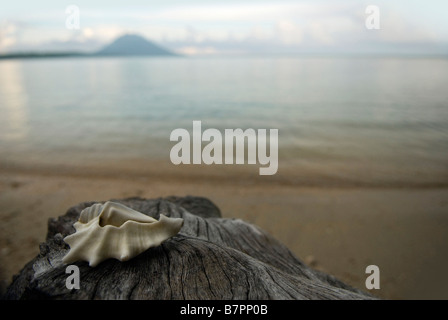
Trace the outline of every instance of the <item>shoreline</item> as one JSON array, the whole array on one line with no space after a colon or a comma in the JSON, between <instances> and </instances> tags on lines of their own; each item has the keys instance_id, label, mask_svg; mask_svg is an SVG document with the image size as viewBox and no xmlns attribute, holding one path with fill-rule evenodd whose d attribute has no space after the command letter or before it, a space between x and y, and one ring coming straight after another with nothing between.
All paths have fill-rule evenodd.
<instances>
[{"instance_id":1,"label":"shoreline","mask_svg":"<svg viewBox=\"0 0 448 320\"><path fill-rule=\"evenodd\" d=\"M162 167L153 166L152 170L159 173L140 176L121 174L112 175L105 170L104 175L93 175L86 172L80 175L75 171L46 171L39 168L24 169L0 168L0 197L2 226L0 234L0 280L4 288L16 273L39 252L38 244L45 240L48 218L63 215L72 206L83 201L100 201L130 197L155 198L173 195L180 196L192 195L206 197L221 209L223 218L239 218L258 226L282 242L299 258L313 267L327 272L356 287L364 289L365 267L370 264L378 264L382 272L381 289L372 293L384 298L408 299L416 298L447 297L444 289L448 283L448 277L443 278L448 264L448 216L446 212L448 205L448 188L412 188L341 186L300 186L277 183L257 183L257 179L245 180L243 176L228 175L225 170L211 175L200 170L178 177L174 174L164 172Z\"/></svg>"},{"instance_id":2,"label":"shoreline","mask_svg":"<svg viewBox=\"0 0 448 320\"><path fill-rule=\"evenodd\" d=\"M258 175L258 165L225 165L185 164L175 165L165 160L143 158L145 159L118 159L106 161L98 160L88 162L76 159L71 166L63 161L50 163L33 161L12 162L3 160L0 164L0 175L7 174L24 174L50 176L62 176L72 178L117 179L152 179L169 180L176 183L180 181L191 181L207 183L217 183L229 185L256 185L304 188L321 188L350 189L355 188L374 189L448 189L448 180L445 180L443 175L434 180L430 177L417 179L404 174L395 177L385 174L381 176L375 176L367 174L360 174L361 171L368 171L367 168L355 168L352 172L344 173L338 172L338 168L332 166L292 165L284 164L276 175Z\"/></svg>"}]
</instances>

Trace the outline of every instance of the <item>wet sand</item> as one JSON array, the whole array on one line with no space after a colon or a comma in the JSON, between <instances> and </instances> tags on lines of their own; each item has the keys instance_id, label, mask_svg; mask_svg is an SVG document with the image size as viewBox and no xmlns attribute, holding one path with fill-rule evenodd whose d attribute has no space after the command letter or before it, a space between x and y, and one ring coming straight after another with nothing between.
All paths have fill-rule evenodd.
<instances>
[{"instance_id":1,"label":"wet sand","mask_svg":"<svg viewBox=\"0 0 448 320\"><path fill-rule=\"evenodd\" d=\"M192 195L208 197L220 208L224 218L240 218L257 225L274 236L292 250L294 254L315 268L325 271L358 288L365 289L365 268L371 264L379 265L381 272L381 290L371 290L377 296L390 299L448 299L448 274L448 188L406 188L318 185L294 185L275 180L252 180L241 177L228 176L225 170L215 170L213 175L206 171L200 174L179 176L176 172L168 174L156 168L152 175L107 174L98 170L89 171L63 170L53 171L40 168L9 168L0 168L0 278L2 290L9 284L13 275L39 252L38 245L45 240L48 218L64 214L68 208L80 202L104 200L136 196L147 198L154 198L172 195Z\"/></svg>"}]
</instances>

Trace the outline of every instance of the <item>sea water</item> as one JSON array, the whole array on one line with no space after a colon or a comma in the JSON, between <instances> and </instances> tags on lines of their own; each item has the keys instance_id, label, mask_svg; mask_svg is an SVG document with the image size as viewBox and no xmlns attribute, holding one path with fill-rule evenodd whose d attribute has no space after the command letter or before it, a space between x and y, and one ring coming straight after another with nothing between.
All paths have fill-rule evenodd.
<instances>
[{"instance_id":1,"label":"sea water","mask_svg":"<svg viewBox=\"0 0 448 320\"><path fill-rule=\"evenodd\" d=\"M16 167L44 164L65 164L74 165L106 159L144 159L170 162L170 133L177 128L191 128L193 120L201 121L204 128L229 129L279 129L279 174L289 173L285 178L300 183L301 177L331 178L362 183L378 183L419 184L427 186L448 186L448 59L437 58L381 57L353 57L247 56L243 57L169 57L71 58L7 60L0 61L0 163L4 168L12 165Z\"/></svg>"}]
</instances>

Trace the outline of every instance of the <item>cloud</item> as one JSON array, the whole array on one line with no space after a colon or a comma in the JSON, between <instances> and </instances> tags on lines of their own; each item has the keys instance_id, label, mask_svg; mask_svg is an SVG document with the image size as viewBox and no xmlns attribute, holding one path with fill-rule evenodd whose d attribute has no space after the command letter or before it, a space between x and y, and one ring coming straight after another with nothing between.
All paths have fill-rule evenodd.
<instances>
[{"instance_id":1,"label":"cloud","mask_svg":"<svg viewBox=\"0 0 448 320\"><path fill-rule=\"evenodd\" d=\"M154 7L150 5L136 9L131 7L120 10L116 7L112 9L91 9L87 6L81 6L81 30L66 30L64 21L65 17L63 10L51 14L44 12L28 19L23 25L0 23L0 50L11 50L15 48L34 47L59 48L93 50L125 33L138 33L171 49L189 54L211 54L235 52L297 52L323 50L341 51L347 49L355 50L360 47L377 49L411 43L418 44L444 41L439 32L426 26L420 21L407 18L402 13L380 0L381 16L381 30L371 31L365 29L365 12L366 2L348 0L335 3L329 1L277 2L238 3L232 2L217 4L165 6Z\"/></svg>"},{"instance_id":2,"label":"cloud","mask_svg":"<svg viewBox=\"0 0 448 320\"><path fill-rule=\"evenodd\" d=\"M9 48L15 45L17 41L17 31L18 29L16 24L12 22L6 21L0 23L0 52L4 52L5 51Z\"/></svg>"},{"instance_id":3,"label":"cloud","mask_svg":"<svg viewBox=\"0 0 448 320\"><path fill-rule=\"evenodd\" d=\"M438 41L436 33L428 28L419 24L414 21L410 21L404 18L396 12L392 11L382 13L381 18L381 27L383 31L379 35L379 39L386 42L401 43L412 43L431 42Z\"/></svg>"},{"instance_id":4,"label":"cloud","mask_svg":"<svg viewBox=\"0 0 448 320\"><path fill-rule=\"evenodd\" d=\"M289 20L281 20L276 23L275 29L275 33L279 40L281 42L287 45L291 45L298 44L302 43L304 39L304 29L300 26L293 22Z\"/></svg>"},{"instance_id":5,"label":"cloud","mask_svg":"<svg viewBox=\"0 0 448 320\"><path fill-rule=\"evenodd\" d=\"M274 3L268 4L264 3L254 4L236 4L223 5L187 6L172 8L155 13L146 15L139 15L140 18L175 21L183 21L210 22L249 21L255 22L260 21L271 21L301 15L312 15L321 14L326 11L323 6L310 3Z\"/></svg>"},{"instance_id":6,"label":"cloud","mask_svg":"<svg viewBox=\"0 0 448 320\"><path fill-rule=\"evenodd\" d=\"M186 47L182 47L176 50L177 53L185 55L211 55L216 54L219 52L213 47L202 47L192 46L188 46Z\"/></svg>"}]
</instances>

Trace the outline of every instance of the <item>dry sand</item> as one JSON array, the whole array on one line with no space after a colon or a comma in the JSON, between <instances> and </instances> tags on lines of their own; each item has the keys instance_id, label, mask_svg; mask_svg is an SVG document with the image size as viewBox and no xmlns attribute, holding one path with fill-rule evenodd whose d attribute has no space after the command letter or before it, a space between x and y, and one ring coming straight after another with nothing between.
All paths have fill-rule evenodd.
<instances>
[{"instance_id":1,"label":"dry sand","mask_svg":"<svg viewBox=\"0 0 448 320\"><path fill-rule=\"evenodd\" d=\"M279 183L254 183L247 180L226 178L224 173L211 180L201 178L166 176L161 172L152 176L129 177L125 175L115 176L89 173L81 174L40 170L17 170L8 168L0 171L0 278L3 291L14 275L39 252L38 245L45 240L48 218L64 214L69 207L83 201L97 201L135 196L154 198L171 195L194 195L207 197L220 207L224 218L240 218L257 225L274 236L292 250L294 254L315 268L325 271L358 288L365 289L365 268L371 264L379 265L381 272L381 289L371 291L381 298L406 299L448 299L448 196L448 189L414 188L319 187L297 186Z\"/></svg>"}]
</instances>

